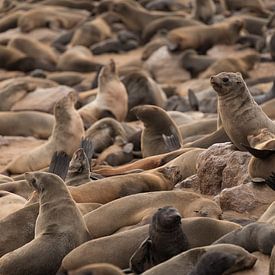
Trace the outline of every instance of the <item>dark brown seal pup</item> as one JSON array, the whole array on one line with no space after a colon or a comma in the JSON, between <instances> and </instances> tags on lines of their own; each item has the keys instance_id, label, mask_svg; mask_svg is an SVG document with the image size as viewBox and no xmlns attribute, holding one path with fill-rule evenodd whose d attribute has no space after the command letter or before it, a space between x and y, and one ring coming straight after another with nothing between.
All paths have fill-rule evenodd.
<instances>
[{"instance_id":1,"label":"dark brown seal pup","mask_svg":"<svg viewBox=\"0 0 275 275\"><path fill-rule=\"evenodd\" d=\"M242 21L238 20L234 20L227 22L217 23L213 25L209 26L195 26L183 28L178 28L173 30L168 33L167 37L169 41L168 47L170 51L184 50L189 49L194 49L199 51L203 53L213 46L220 43L225 44L233 44L238 38L243 25Z\"/></svg>"},{"instance_id":2,"label":"dark brown seal pup","mask_svg":"<svg viewBox=\"0 0 275 275\"><path fill-rule=\"evenodd\" d=\"M222 237L218 240L213 243L216 244L220 244L224 243L233 244L240 246L250 252L259 251L265 254L270 255L273 247L275 243L275 229L273 224L271 224L260 222L255 222L250 224L249 224L240 229L237 229L229 233Z\"/></svg>"},{"instance_id":3,"label":"dark brown seal pup","mask_svg":"<svg viewBox=\"0 0 275 275\"><path fill-rule=\"evenodd\" d=\"M165 207L159 208L153 216L149 228L149 236L139 247L132 256L130 260L130 268L134 273L138 274L142 273L146 270L165 261L189 248L188 241L186 236L183 232L181 226L181 216L177 209L167 206Z\"/></svg>"},{"instance_id":4,"label":"dark brown seal pup","mask_svg":"<svg viewBox=\"0 0 275 275\"><path fill-rule=\"evenodd\" d=\"M46 139L50 136L53 128L54 122L54 118L52 115L40 112L30 111L25 111L21 112L0 112L0 135L9 136L32 136L37 138Z\"/></svg>"},{"instance_id":5,"label":"dark brown seal pup","mask_svg":"<svg viewBox=\"0 0 275 275\"><path fill-rule=\"evenodd\" d=\"M99 119L103 117L109 115L104 115L104 113L108 114L108 113L119 121L123 121L126 117L128 110L128 98L127 91L124 85L120 80L117 73L116 66L112 59L109 64L103 67L99 75L99 89L96 98L92 102L87 104L78 111L83 120L84 124L87 128Z\"/></svg>"},{"instance_id":6,"label":"dark brown seal pup","mask_svg":"<svg viewBox=\"0 0 275 275\"><path fill-rule=\"evenodd\" d=\"M236 263L237 257L236 255L231 255L230 253L222 252L217 252L213 251L215 252L208 252L203 255L199 260L196 265L193 269L188 275L213 275L211 274L220 275L225 274L224 272Z\"/></svg>"},{"instance_id":7,"label":"dark brown seal pup","mask_svg":"<svg viewBox=\"0 0 275 275\"><path fill-rule=\"evenodd\" d=\"M64 256L80 244L91 239L81 214L61 178L53 174L43 172L25 173L26 179L39 194L39 199L40 207L35 229L35 239L22 247L7 254L0 259L0 266L1 274L27 274L56 274L59 267ZM39 255L39 260L35 261L32 260Z\"/></svg>"},{"instance_id":8,"label":"dark brown seal pup","mask_svg":"<svg viewBox=\"0 0 275 275\"><path fill-rule=\"evenodd\" d=\"M267 116L257 104L251 95L240 73L230 73L224 72L211 77L211 84L218 95L218 108L223 127L231 140L238 149L244 151L245 149L242 144L248 145L247 137L250 135L257 135L261 129L266 128L272 133L275 133L275 123L267 117Z\"/></svg>"},{"instance_id":9,"label":"dark brown seal pup","mask_svg":"<svg viewBox=\"0 0 275 275\"><path fill-rule=\"evenodd\" d=\"M145 127L142 133L141 142L141 148L143 157L146 157L160 154L165 153L171 150L165 145L164 136L168 137L173 136L175 137L175 144L174 149L179 149L181 146L181 136L178 128L174 122L167 113L167 112L159 107L151 105L145 105L141 106L137 106L131 110L136 114L137 118L143 122Z\"/></svg>"},{"instance_id":10,"label":"dark brown seal pup","mask_svg":"<svg viewBox=\"0 0 275 275\"><path fill-rule=\"evenodd\" d=\"M79 146L81 139L84 135L84 130L82 121L80 117L76 111L74 105L77 99L75 93L71 92L57 103L54 110L55 119L55 123L52 134L49 139L46 143L18 157L8 164L4 171L15 174L42 169L48 166L50 163L52 156L55 151L65 151L70 157Z\"/></svg>"}]
</instances>

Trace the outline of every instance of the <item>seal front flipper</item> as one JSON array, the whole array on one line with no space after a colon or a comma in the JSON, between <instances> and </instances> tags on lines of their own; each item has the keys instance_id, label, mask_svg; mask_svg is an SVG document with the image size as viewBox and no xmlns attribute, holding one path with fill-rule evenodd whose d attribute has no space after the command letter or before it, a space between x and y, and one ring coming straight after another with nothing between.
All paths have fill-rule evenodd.
<instances>
[{"instance_id":1,"label":"seal front flipper","mask_svg":"<svg viewBox=\"0 0 275 275\"><path fill-rule=\"evenodd\" d=\"M274 154L275 154L275 150L273 149L259 149L248 146L250 145L241 144L243 147L247 149L247 151L255 157L261 159L265 159L269 157Z\"/></svg>"},{"instance_id":2,"label":"seal front flipper","mask_svg":"<svg viewBox=\"0 0 275 275\"><path fill-rule=\"evenodd\" d=\"M138 274L143 273L146 269L145 265L148 263L150 264L150 252L152 244L152 242L149 237L148 238L144 240L131 257L130 260L130 268L134 273Z\"/></svg>"},{"instance_id":3,"label":"seal front flipper","mask_svg":"<svg viewBox=\"0 0 275 275\"><path fill-rule=\"evenodd\" d=\"M267 180L266 178L265 182L271 189L275 191L275 173L273 172L271 176L267 177Z\"/></svg>"},{"instance_id":4,"label":"seal front flipper","mask_svg":"<svg viewBox=\"0 0 275 275\"><path fill-rule=\"evenodd\" d=\"M70 158L65 152L61 151L60 152L56 152L53 154L49 168L49 173L51 173L55 174L59 176L64 180L65 180L68 171L70 160Z\"/></svg>"},{"instance_id":5,"label":"seal front flipper","mask_svg":"<svg viewBox=\"0 0 275 275\"><path fill-rule=\"evenodd\" d=\"M199 111L199 102L197 97L192 89L188 89L188 100L191 107L194 111Z\"/></svg>"},{"instance_id":6,"label":"seal front flipper","mask_svg":"<svg viewBox=\"0 0 275 275\"><path fill-rule=\"evenodd\" d=\"M86 155L89 161L89 164L92 158L94 153L94 149L91 141L87 138L81 140L81 144L80 148L83 148L84 152Z\"/></svg>"},{"instance_id":7,"label":"seal front flipper","mask_svg":"<svg viewBox=\"0 0 275 275\"><path fill-rule=\"evenodd\" d=\"M162 134L163 139L165 144L169 151L173 151L178 149L181 148L181 145L179 140L177 136L172 134L173 135L168 136L164 134Z\"/></svg>"}]
</instances>

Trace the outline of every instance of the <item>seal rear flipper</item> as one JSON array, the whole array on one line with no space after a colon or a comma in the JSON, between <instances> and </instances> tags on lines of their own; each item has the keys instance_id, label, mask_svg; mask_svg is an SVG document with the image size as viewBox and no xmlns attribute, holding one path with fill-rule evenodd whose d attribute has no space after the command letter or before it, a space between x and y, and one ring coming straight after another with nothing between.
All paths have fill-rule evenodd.
<instances>
[{"instance_id":1,"label":"seal rear flipper","mask_svg":"<svg viewBox=\"0 0 275 275\"><path fill-rule=\"evenodd\" d=\"M70 158L65 152L61 151L60 152L56 152L53 154L49 168L49 173L51 173L55 174L59 176L64 180L65 180L68 171L70 160Z\"/></svg>"},{"instance_id":2,"label":"seal rear flipper","mask_svg":"<svg viewBox=\"0 0 275 275\"><path fill-rule=\"evenodd\" d=\"M146 263L150 263L150 253L152 242L149 237L148 238L144 240L131 257L130 260L129 264L130 268L134 273L138 274L143 273L146 269L145 270L145 265Z\"/></svg>"},{"instance_id":3,"label":"seal rear flipper","mask_svg":"<svg viewBox=\"0 0 275 275\"><path fill-rule=\"evenodd\" d=\"M89 163L90 163L94 153L94 150L91 140L90 140L87 138L81 140L81 144L80 146L84 151L84 152L86 155L89 161Z\"/></svg>"},{"instance_id":4,"label":"seal rear flipper","mask_svg":"<svg viewBox=\"0 0 275 275\"><path fill-rule=\"evenodd\" d=\"M267 177L267 180L266 178L265 182L271 189L275 191L275 173L273 172L271 176Z\"/></svg>"},{"instance_id":5,"label":"seal rear flipper","mask_svg":"<svg viewBox=\"0 0 275 275\"><path fill-rule=\"evenodd\" d=\"M249 145L242 144L240 145L247 149L247 151L255 157L261 159L265 159L269 157L274 154L275 154L275 150L273 149L257 149L249 146Z\"/></svg>"},{"instance_id":6,"label":"seal rear flipper","mask_svg":"<svg viewBox=\"0 0 275 275\"><path fill-rule=\"evenodd\" d=\"M164 134L162 134L163 139L166 146L169 151L174 151L181 148L181 145L179 139L176 135L172 134L173 135L168 136Z\"/></svg>"}]
</instances>

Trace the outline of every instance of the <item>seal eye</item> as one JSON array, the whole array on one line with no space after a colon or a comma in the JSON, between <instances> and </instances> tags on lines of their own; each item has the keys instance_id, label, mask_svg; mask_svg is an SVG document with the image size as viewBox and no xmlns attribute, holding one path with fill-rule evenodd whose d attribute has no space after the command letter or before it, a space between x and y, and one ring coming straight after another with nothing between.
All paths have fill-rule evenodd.
<instances>
[{"instance_id":1,"label":"seal eye","mask_svg":"<svg viewBox=\"0 0 275 275\"><path fill-rule=\"evenodd\" d=\"M228 82L229 80L229 78L227 77L223 77L222 80L224 83Z\"/></svg>"}]
</instances>

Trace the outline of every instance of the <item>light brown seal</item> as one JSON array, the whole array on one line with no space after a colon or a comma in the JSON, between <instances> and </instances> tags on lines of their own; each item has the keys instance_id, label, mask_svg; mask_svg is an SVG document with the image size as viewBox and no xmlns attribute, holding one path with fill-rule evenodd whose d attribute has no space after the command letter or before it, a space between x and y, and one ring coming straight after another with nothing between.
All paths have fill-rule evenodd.
<instances>
[{"instance_id":1,"label":"light brown seal","mask_svg":"<svg viewBox=\"0 0 275 275\"><path fill-rule=\"evenodd\" d=\"M213 0L195 0L194 3L193 12L192 17L197 20L201 21L205 23L211 23L213 20L213 16L215 15L216 11L216 6Z\"/></svg>"},{"instance_id":2,"label":"light brown seal","mask_svg":"<svg viewBox=\"0 0 275 275\"><path fill-rule=\"evenodd\" d=\"M212 200L203 198L199 195L193 192L175 191L161 191L159 192L152 192L141 194L137 194L115 200L84 216L85 221L89 230L95 238L105 236L112 234L121 228L127 226L134 225L148 221L157 208L167 205L175 207L183 217L206 216L215 218L219 218L221 214L221 208ZM113 216L111 220L107 217Z\"/></svg>"},{"instance_id":3,"label":"light brown seal","mask_svg":"<svg viewBox=\"0 0 275 275\"><path fill-rule=\"evenodd\" d=\"M95 100L81 108L79 111L79 113L83 120L86 127L88 127L99 119L105 116L112 116L119 121L123 121L126 117L128 110L128 97L126 89L123 83L119 79L114 61L112 59L109 64L103 67L99 75L99 89Z\"/></svg>"},{"instance_id":4,"label":"light brown seal","mask_svg":"<svg viewBox=\"0 0 275 275\"><path fill-rule=\"evenodd\" d=\"M21 112L0 112L0 135L9 136L32 136L37 138L46 139L51 135L54 123L54 118L52 115L40 112L30 111L23 111Z\"/></svg>"},{"instance_id":5,"label":"light brown seal","mask_svg":"<svg viewBox=\"0 0 275 275\"><path fill-rule=\"evenodd\" d=\"M132 113L133 111L139 120L140 119L143 122L145 127L143 130L141 140L141 148L143 157L151 156L169 152L172 150L166 146L164 136L168 137L173 136L175 141L174 149L179 149L181 146L182 139L178 128L174 121L170 117L165 110L157 106L149 105L144 105L142 106L138 106L132 109Z\"/></svg>"},{"instance_id":6,"label":"light brown seal","mask_svg":"<svg viewBox=\"0 0 275 275\"><path fill-rule=\"evenodd\" d=\"M29 243L7 254L0 259L0 266L1 274L40 274L44 273L49 274L56 274L59 267L64 256L79 245L91 239L80 212L71 197L66 186L60 177L49 173L41 172L25 173L26 179L39 194L39 201L40 207L35 229L35 239ZM40 256L38 261L32 261L35 256Z\"/></svg>"},{"instance_id":7,"label":"light brown seal","mask_svg":"<svg viewBox=\"0 0 275 275\"><path fill-rule=\"evenodd\" d=\"M245 149L242 144L248 145L247 137L250 135L257 135L261 129L266 128L272 133L275 133L275 124L267 116L257 104L251 95L240 73L230 73L224 72L211 77L211 84L218 95L218 108L223 127L230 139L238 149L244 151Z\"/></svg>"},{"instance_id":8,"label":"light brown seal","mask_svg":"<svg viewBox=\"0 0 275 275\"><path fill-rule=\"evenodd\" d=\"M4 171L15 174L22 173L28 171L32 171L41 169L47 167L50 163L52 156L55 151L65 151L70 157L79 146L81 139L84 135L83 124L80 117L73 106L76 102L76 93L71 92L57 103L54 110L55 119L55 123L52 134L49 139L46 143L18 157L8 164Z\"/></svg>"},{"instance_id":9,"label":"light brown seal","mask_svg":"<svg viewBox=\"0 0 275 275\"><path fill-rule=\"evenodd\" d=\"M161 167L154 170L141 172L142 173L134 173L127 175L123 175L100 179L96 183L92 182L89 182L76 187L72 186L69 189L73 197L76 202L89 202L106 203L119 198L133 194L147 192L152 191L171 190L177 182L181 179L179 173L179 169L176 167Z\"/></svg>"},{"instance_id":10,"label":"light brown seal","mask_svg":"<svg viewBox=\"0 0 275 275\"><path fill-rule=\"evenodd\" d=\"M240 31L243 25L242 21L238 20L233 20L235 21L218 23L210 26L195 26L182 28L178 28L173 30L168 33L167 37L169 41L168 47L170 51L182 50L189 49L194 49L199 51L203 53L213 46L220 43L225 44L232 44L238 39Z\"/></svg>"},{"instance_id":11,"label":"light brown seal","mask_svg":"<svg viewBox=\"0 0 275 275\"><path fill-rule=\"evenodd\" d=\"M129 260L131 256L145 238L148 237L148 233L149 225L145 225L135 229L129 230L93 240L85 243L68 254L63 260L62 265L66 270L70 270L78 268L85 265L96 263L110 263L122 268L128 268ZM182 225L182 229L188 240L191 248L209 245L220 237L237 228L241 227L234 223L205 217L201 218L196 218L186 218L181 220ZM108 250L101 248L108 246ZM201 228L205 228L202 232ZM116 250L116 254L112 252Z\"/></svg>"}]
</instances>

